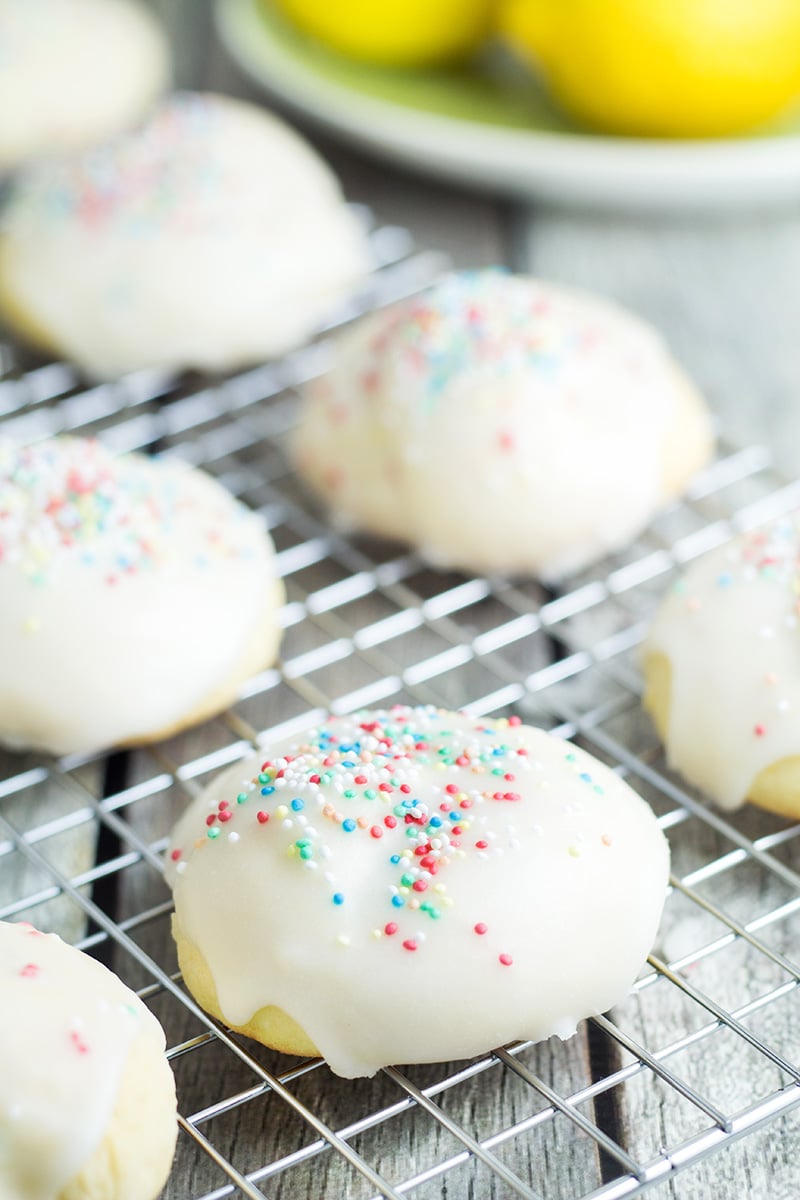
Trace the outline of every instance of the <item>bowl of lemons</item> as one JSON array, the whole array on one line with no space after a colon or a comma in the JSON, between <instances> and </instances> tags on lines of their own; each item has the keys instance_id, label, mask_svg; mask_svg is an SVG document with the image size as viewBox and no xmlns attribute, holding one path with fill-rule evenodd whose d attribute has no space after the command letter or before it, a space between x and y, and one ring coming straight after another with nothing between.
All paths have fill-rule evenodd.
<instances>
[{"instance_id":1,"label":"bowl of lemons","mask_svg":"<svg viewBox=\"0 0 800 1200\"><path fill-rule=\"evenodd\" d=\"M335 0L217 0L216 17L225 44L244 70L275 99L296 112L380 156L423 171L500 194L596 206L678 208L717 208L790 201L800 196L800 2L792 0L630 0Z\"/></svg>"}]
</instances>

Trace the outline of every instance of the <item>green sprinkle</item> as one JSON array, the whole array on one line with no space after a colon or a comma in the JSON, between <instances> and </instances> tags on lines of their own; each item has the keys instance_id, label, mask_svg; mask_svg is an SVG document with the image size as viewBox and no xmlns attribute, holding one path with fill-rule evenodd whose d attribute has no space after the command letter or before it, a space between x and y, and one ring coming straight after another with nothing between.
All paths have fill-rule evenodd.
<instances>
[{"instance_id":1,"label":"green sprinkle","mask_svg":"<svg viewBox=\"0 0 800 1200\"><path fill-rule=\"evenodd\" d=\"M213 826L208 829L207 834L208 838L213 840L220 836L220 830L218 826Z\"/></svg>"},{"instance_id":2,"label":"green sprinkle","mask_svg":"<svg viewBox=\"0 0 800 1200\"><path fill-rule=\"evenodd\" d=\"M236 799L238 804L243 804L247 801L248 797L247 793L242 792L237 795Z\"/></svg>"}]
</instances>

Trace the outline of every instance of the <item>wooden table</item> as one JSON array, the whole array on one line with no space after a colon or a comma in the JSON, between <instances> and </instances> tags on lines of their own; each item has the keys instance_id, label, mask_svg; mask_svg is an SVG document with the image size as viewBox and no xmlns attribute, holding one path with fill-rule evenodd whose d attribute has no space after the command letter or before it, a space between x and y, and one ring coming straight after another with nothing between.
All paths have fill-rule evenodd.
<instances>
[{"instance_id":1,"label":"wooden table","mask_svg":"<svg viewBox=\"0 0 800 1200\"><path fill-rule=\"evenodd\" d=\"M756 501L768 512L798 501L771 467L795 477L800 440L800 207L700 219L569 210L472 195L377 164L311 133L354 199L371 205L378 222L406 226L420 247L443 249L458 267L501 263L612 296L656 323L709 399L725 439L766 450L729 451L688 506L665 516L626 556L583 575L560 597L531 584L435 575L405 553L332 536L317 514L283 502L288 482L280 465L254 480L252 456L214 448L214 430L250 428L254 445L280 439L287 421L286 401L261 381L239 417L220 417L225 386L181 432L180 398L143 397L121 421L114 416L114 392L100 424L117 445L192 444L189 453L270 514L288 577L292 605L284 646L284 675L263 680L231 713L165 745L124 756L63 763L6 755L0 773L0 917L24 917L65 933L108 961L147 997L167 1028L184 1116L177 1161L166 1195L173 1200L222 1195L232 1179L243 1193L292 1200L332 1200L406 1194L420 1200L491 1200L521 1195L549 1200L631 1196L647 1181L652 1196L682 1200L779 1200L800 1194L800 1009L796 982L800 953L800 828L748 809L724 820L666 772L655 737L639 708L634 643L676 564L715 542ZM183 1000L168 929L169 898L160 876L160 855L173 820L201 784L253 735L362 688L390 701L401 696L455 705L483 701L486 711L516 711L574 738L621 767L652 803L672 841L675 879L655 957L628 1001L609 1017L584 1024L575 1039L500 1052L475 1063L391 1071L355 1084L335 1079L324 1066L290 1061L220 1032ZM166 7L182 38L181 81L253 96L211 36L206 10L187 0ZM40 374L23 386L53 391L45 422L57 427L73 382ZM374 631L391 617L399 635L382 638ZM321 648L339 641L342 653L328 662ZM298 676L290 667L309 653L310 667Z\"/></svg>"}]
</instances>

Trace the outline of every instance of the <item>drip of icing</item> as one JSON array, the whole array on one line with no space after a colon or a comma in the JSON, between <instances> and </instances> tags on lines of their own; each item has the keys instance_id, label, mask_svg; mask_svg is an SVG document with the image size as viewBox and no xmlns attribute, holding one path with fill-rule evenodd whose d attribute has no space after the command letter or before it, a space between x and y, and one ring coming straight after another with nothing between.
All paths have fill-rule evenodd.
<instances>
[{"instance_id":1,"label":"drip of icing","mask_svg":"<svg viewBox=\"0 0 800 1200\"><path fill-rule=\"evenodd\" d=\"M81 1169L99 1145L108 1125L132 1041L143 1033L164 1047L164 1036L157 1022L137 997L100 964L66 945L54 935L42 935L29 926L0 923L0 1166L0 1195L28 1200L52 1200Z\"/></svg>"},{"instance_id":2,"label":"drip of icing","mask_svg":"<svg viewBox=\"0 0 800 1200\"><path fill-rule=\"evenodd\" d=\"M800 514L783 517L765 529L753 531L696 561L661 604L641 651L643 660L654 654L665 656L671 667L668 729L665 740L669 763L729 810L741 806L758 774L775 762L800 754L796 720L800 707Z\"/></svg>"},{"instance_id":3,"label":"drip of icing","mask_svg":"<svg viewBox=\"0 0 800 1200\"><path fill-rule=\"evenodd\" d=\"M573 1031L578 1020L619 1000L635 977L655 935L665 893L668 849L650 810L616 775L581 751L515 720L492 721L430 708L402 708L332 719L294 744L277 747L267 760L238 764L193 804L175 830L166 868L174 889L178 933L199 949L210 969L225 1019L243 1026L260 1008L274 1003L295 1019L341 1075L360 1076L391 1062L436 1060L473 1054L514 1037L540 1038Z\"/></svg>"}]
</instances>

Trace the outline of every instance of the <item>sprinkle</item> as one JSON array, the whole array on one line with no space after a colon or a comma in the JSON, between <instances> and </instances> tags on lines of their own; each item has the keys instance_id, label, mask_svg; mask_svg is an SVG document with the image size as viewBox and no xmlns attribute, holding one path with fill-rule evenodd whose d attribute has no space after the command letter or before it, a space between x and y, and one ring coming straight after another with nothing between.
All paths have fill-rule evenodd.
<instances>
[{"instance_id":1,"label":"sprinkle","mask_svg":"<svg viewBox=\"0 0 800 1200\"><path fill-rule=\"evenodd\" d=\"M19 975L24 978L36 978L39 974L41 969L39 965L34 963L28 963L19 970Z\"/></svg>"},{"instance_id":2,"label":"sprinkle","mask_svg":"<svg viewBox=\"0 0 800 1200\"><path fill-rule=\"evenodd\" d=\"M170 859L173 863L179 861L182 855L182 850L176 848L171 851L170 855Z\"/></svg>"},{"instance_id":3,"label":"sprinkle","mask_svg":"<svg viewBox=\"0 0 800 1200\"><path fill-rule=\"evenodd\" d=\"M403 941L402 945L404 949L410 952L415 952L418 948L418 942L414 939L407 939Z\"/></svg>"},{"instance_id":4,"label":"sprinkle","mask_svg":"<svg viewBox=\"0 0 800 1200\"><path fill-rule=\"evenodd\" d=\"M261 810L256 813L257 821L261 824L266 824L270 818L268 813L262 810Z\"/></svg>"},{"instance_id":5,"label":"sprinkle","mask_svg":"<svg viewBox=\"0 0 800 1200\"><path fill-rule=\"evenodd\" d=\"M386 935L391 936L397 933L398 929L398 926L396 922L388 922L384 927L384 931Z\"/></svg>"},{"instance_id":6,"label":"sprinkle","mask_svg":"<svg viewBox=\"0 0 800 1200\"><path fill-rule=\"evenodd\" d=\"M483 922L478 922L473 926L474 932L478 935L483 935L487 932L488 928L487 924Z\"/></svg>"},{"instance_id":7,"label":"sprinkle","mask_svg":"<svg viewBox=\"0 0 800 1200\"><path fill-rule=\"evenodd\" d=\"M754 726L753 730L755 737L763 737L766 733L766 728L763 724L759 723Z\"/></svg>"},{"instance_id":8,"label":"sprinkle","mask_svg":"<svg viewBox=\"0 0 800 1200\"><path fill-rule=\"evenodd\" d=\"M343 905L345 897L342 892L338 892L333 894L332 900L335 906L339 906Z\"/></svg>"},{"instance_id":9,"label":"sprinkle","mask_svg":"<svg viewBox=\"0 0 800 1200\"><path fill-rule=\"evenodd\" d=\"M498 957L501 964L505 966L511 966L513 963L513 959L511 955L507 953L501 953Z\"/></svg>"}]
</instances>

